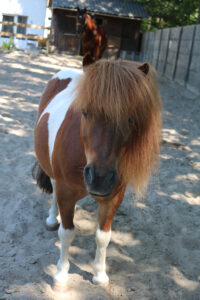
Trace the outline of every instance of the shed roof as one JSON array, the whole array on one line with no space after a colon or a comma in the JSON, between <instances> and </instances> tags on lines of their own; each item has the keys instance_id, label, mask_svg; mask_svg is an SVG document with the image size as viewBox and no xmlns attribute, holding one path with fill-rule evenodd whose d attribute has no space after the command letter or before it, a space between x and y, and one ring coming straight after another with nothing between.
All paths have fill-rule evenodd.
<instances>
[{"instance_id":1,"label":"shed roof","mask_svg":"<svg viewBox=\"0 0 200 300\"><path fill-rule=\"evenodd\" d=\"M85 7L91 12L97 13L105 15L111 15L120 17L133 18L138 18L140 19L148 17L148 16L147 12L143 3L129 1L127 0L53 0L52 3L52 8L74 9L77 7L81 8L85 8Z\"/></svg>"}]
</instances>

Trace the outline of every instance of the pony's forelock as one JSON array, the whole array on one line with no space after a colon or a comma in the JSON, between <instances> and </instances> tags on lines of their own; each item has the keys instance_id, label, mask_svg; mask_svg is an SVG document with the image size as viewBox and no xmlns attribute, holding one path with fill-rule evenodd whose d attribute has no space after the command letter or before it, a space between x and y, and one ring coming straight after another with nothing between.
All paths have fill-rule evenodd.
<instances>
[{"instance_id":1,"label":"pony's forelock","mask_svg":"<svg viewBox=\"0 0 200 300\"><path fill-rule=\"evenodd\" d=\"M161 101L154 77L154 71L151 67L147 75L138 68L140 65L134 62L117 60L117 61L100 60L86 68L83 76L77 86L77 95L73 105L74 109L79 110L86 110L94 117L102 114L116 126L117 126L122 133L130 127L130 121L131 119L132 132L128 146L121 160L119 168L119 172L122 182L132 184L138 193L145 187L152 170L158 160L160 145L160 137L161 119L160 115Z\"/></svg>"}]
</instances>

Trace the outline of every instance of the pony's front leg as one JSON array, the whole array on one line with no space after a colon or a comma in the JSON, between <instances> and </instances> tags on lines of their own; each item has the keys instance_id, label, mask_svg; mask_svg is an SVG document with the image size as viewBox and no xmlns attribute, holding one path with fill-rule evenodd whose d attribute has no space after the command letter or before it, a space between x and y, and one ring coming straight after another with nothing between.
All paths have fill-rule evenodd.
<instances>
[{"instance_id":1,"label":"pony's front leg","mask_svg":"<svg viewBox=\"0 0 200 300\"><path fill-rule=\"evenodd\" d=\"M106 273L106 250L110 241L111 235L111 225L115 214L122 201L124 196L125 188L122 188L118 194L113 198L106 201L105 199L103 202L98 201L98 218L99 224L98 228L96 232L96 243L97 247L96 250L96 254L94 262L94 271L93 282L96 284L105 284L109 282L109 278Z\"/></svg>"},{"instance_id":2,"label":"pony's front leg","mask_svg":"<svg viewBox=\"0 0 200 300\"><path fill-rule=\"evenodd\" d=\"M58 227L58 222L57 218L59 211L58 212L58 207L56 197L56 185L55 180L51 179L51 181L53 189L53 196L51 206L49 211L49 215L46 220L46 225L48 230L56 230Z\"/></svg>"},{"instance_id":3,"label":"pony's front leg","mask_svg":"<svg viewBox=\"0 0 200 300\"><path fill-rule=\"evenodd\" d=\"M75 234L75 230L73 229L65 229L62 224L62 221L61 223L58 231L58 235L61 243L60 256L59 260L57 264L57 271L55 275L54 276L54 283L60 285L65 286L66 283L68 279L68 274L70 266L69 261L69 248L74 238Z\"/></svg>"},{"instance_id":4,"label":"pony's front leg","mask_svg":"<svg viewBox=\"0 0 200 300\"><path fill-rule=\"evenodd\" d=\"M57 200L61 217L61 223L58 231L58 235L61 243L60 256L57 266L57 271L54 276L54 280L55 284L60 286L65 286L68 278L68 273L70 265L69 264L69 248L74 238L75 234L74 225L73 221L75 204L76 203L74 195L68 189L64 184L60 183L56 183L56 188Z\"/></svg>"}]
</instances>

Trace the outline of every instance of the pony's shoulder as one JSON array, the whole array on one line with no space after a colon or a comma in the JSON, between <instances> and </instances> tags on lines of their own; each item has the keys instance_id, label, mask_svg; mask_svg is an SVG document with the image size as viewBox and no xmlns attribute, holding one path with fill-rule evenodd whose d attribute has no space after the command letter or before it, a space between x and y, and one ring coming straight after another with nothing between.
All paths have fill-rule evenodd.
<instances>
[{"instance_id":1,"label":"pony's shoulder","mask_svg":"<svg viewBox=\"0 0 200 300\"><path fill-rule=\"evenodd\" d=\"M83 71L80 69L71 68L68 68L64 69L58 72L54 75L52 79L53 79L57 78L61 80L64 79L71 78L72 80L78 77L83 74Z\"/></svg>"}]
</instances>

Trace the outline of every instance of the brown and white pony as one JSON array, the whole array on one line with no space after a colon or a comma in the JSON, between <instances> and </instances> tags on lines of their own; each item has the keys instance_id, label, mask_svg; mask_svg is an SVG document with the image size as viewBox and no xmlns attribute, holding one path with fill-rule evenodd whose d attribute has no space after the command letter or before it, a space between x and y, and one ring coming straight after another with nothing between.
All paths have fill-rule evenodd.
<instances>
[{"instance_id":1,"label":"brown and white pony","mask_svg":"<svg viewBox=\"0 0 200 300\"><path fill-rule=\"evenodd\" d=\"M111 235L111 225L115 214L123 199L127 183L135 188L136 193L140 193L145 187L149 178L159 159L161 120L161 102L159 94L150 65L146 63L141 65L127 61L116 61L100 60L85 68L84 72L80 70L71 69L60 71L49 81L42 95L39 107L37 121L34 134L36 155L39 163L37 177L38 184L45 190L51 193L53 185L53 202L49 216L46 221L48 228L54 228L57 224L57 202L61 218L61 222L58 232L61 243L61 250L56 272L54 279L56 283L65 285L69 268L68 258L70 245L74 237L74 225L73 221L75 204L80 199L89 194L98 202L98 225L96 233L97 250L94 265L94 272L93 283L107 283L109 279L106 273L106 249L109 243Z\"/></svg>"},{"instance_id":2,"label":"brown and white pony","mask_svg":"<svg viewBox=\"0 0 200 300\"><path fill-rule=\"evenodd\" d=\"M108 35L103 27L98 25L95 20L93 20L91 16L87 14L87 9L81 9L77 8L77 13L76 22L77 32L82 34L81 39L82 37L82 42L83 62L83 66L89 65L90 64L101 58L107 46L108 39Z\"/></svg>"}]
</instances>

